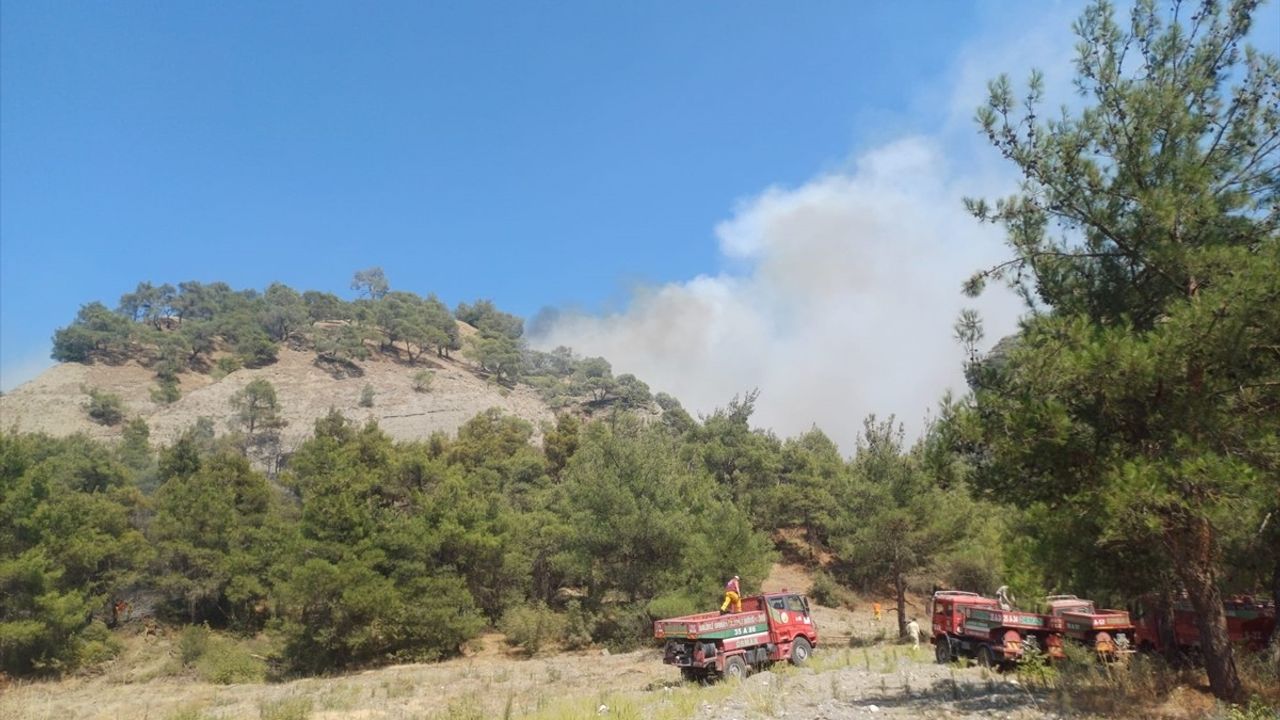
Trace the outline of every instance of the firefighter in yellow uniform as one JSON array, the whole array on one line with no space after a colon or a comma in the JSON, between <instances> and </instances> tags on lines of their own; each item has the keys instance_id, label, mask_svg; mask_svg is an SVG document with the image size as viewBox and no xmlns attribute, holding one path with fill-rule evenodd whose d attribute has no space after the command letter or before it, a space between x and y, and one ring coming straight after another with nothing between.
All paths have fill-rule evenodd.
<instances>
[{"instance_id":1,"label":"firefighter in yellow uniform","mask_svg":"<svg viewBox=\"0 0 1280 720\"><path fill-rule=\"evenodd\" d=\"M722 614L726 613L731 604L734 608L733 612L738 613L742 612L742 606L740 593L739 576L735 575L731 580L726 583L724 599L720 610Z\"/></svg>"}]
</instances>

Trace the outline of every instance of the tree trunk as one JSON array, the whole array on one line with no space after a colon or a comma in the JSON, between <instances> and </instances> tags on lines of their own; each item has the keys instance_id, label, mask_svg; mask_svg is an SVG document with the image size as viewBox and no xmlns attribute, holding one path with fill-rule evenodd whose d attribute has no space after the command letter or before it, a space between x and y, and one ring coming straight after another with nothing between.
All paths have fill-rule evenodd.
<instances>
[{"instance_id":1,"label":"tree trunk","mask_svg":"<svg viewBox=\"0 0 1280 720\"><path fill-rule=\"evenodd\" d=\"M1201 649L1212 692L1217 697L1228 702L1240 702L1244 695L1234 659L1234 652L1230 643L1221 592L1217 584L1217 576L1213 545L1213 530L1204 518L1195 518L1184 528L1171 532L1169 536L1176 571L1186 590L1194 609L1201 640Z\"/></svg>"},{"instance_id":2,"label":"tree trunk","mask_svg":"<svg viewBox=\"0 0 1280 720\"><path fill-rule=\"evenodd\" d=\"M1276 553L1274 563L1272 574L1272 598L1277 608L1280 608L1280 553ZM1270 640L1270 651L1274 662L1280 663L1280 622L1277 622L1273 628L1272 634Z\"/></svg>"},{"instance_id":3,"label":"tree trunk","mask_svg":"<svg viewBox=\"0 0 1280 720\"><path fill-rule=\"evenodd\" d=\"M907 620L905 616L905 581L901 572L896 567L894 574L898 622L899 638L906 636L906 628Z\"/></svg>"},{"instance_id":4,"label":"tree trunk","mask_svg":"<svg viewBox=\"0 0 1280 720\"><path fill-rule=\"evenodd\" d=\"M1164 657L1170 664L1176 666L1183 662L1182 652L1177 640L1175 629L1175 598L1172 592L1164 589L1159 596L1158 605L1155 609L1156 616L1157 632Z\"/></svg>"}]
</instances>

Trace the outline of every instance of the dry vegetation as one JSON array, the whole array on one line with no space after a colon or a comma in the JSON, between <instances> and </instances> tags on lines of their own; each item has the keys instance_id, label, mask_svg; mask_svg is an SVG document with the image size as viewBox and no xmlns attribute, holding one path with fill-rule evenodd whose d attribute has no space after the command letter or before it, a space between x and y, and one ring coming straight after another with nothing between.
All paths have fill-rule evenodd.
<instances>
[{"instance_id":1,"label":"dry vegetation","mask_svg":"<svg viewBox=\"0 0 1280 720\"><path fill-rule=\"evenodd\" d=\"M0 427L65 436L79 431L98 438L117 438L121 429L92 423L84 409L89 399L83 388L94 388L121 396L127 417L143 417L150 427L153 444L168 444L202 415L219 420L218 431L227 430L220 420L228 415L230 398L252 380L263 377L275 387L287 425L282 432L283 448L292 448L310 435L315 421L333 407L358 423L373 419L395 440L420 439L438 430L450 433L479 413L494 407L538 425L544 420L553 421L555 416L533 389L519 384L513 390L483 379L465 361L434 357L423 361L434 373L430 392L415 392L414 377L425 365L411 366L380 355L361 363L364 375L336 379L315 364L315 352L280 348L277 363L258 369L241 368L217 380L212 374L181 373L181 397L171 405L156 404L149 395L155 386L154 371L131 359L119 365L63 363L0 398ZM377 401L373 407L360 406L362 389L372 385Z\"/></svg>"},{"instance_id":2,"label":"dry vegetation","mask_svg":"<svg viewBox=\"0 0 1280 720\"><path fill-rule=\"evenodd\" d=\"M333 720L351 718L374 720L478 720L490 718L528 718L532 720L726 718L986 718L1113 717L1187 720L1216 717L1225 720L1268 720L1276 711L1262 707L1232 709L1215 704L1198 673L1172 670L1142 658L1126 669L1083 662L1051 673L994 674L970 665L937 666L927 645L918 650L876 639L891 633L892 618L876 623L867 609L871 599L855 598L852 609L815 608L827 643L806 668L779 666L741 682L705 686L682 683L654 649L612 655L600 649L525 656L494 632L473 640L466 657L440 663L403 665L333 677L271 683L215 684L201 678L201 670L183 665L180 635L175 631L149 637L137 626L124 637L126 652L98 670L55 682L22 682L9 687L0 700L0 720L215 720ZM802 567L777 564L765 584L766 589L807 589L812 579ZM268 650L263 639L238 641L238 650L260 656ZM1256 660L1245 672L1258 689L1269 671Z\"/></svg>"}]
</instances>

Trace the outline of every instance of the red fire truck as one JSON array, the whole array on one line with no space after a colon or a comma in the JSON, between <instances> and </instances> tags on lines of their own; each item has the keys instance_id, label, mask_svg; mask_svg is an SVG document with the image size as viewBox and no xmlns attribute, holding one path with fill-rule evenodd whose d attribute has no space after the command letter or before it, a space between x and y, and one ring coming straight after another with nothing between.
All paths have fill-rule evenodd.
<instances>
[{"instance_id":1,"label":"red fire truck","mask_svg":"<svg viewBox=\"0 0 1280 720\"><path fill-rule=\"evenodd\" d=\"M1134 647L1135 628L1127 611L1110 609L1097 609L1092 601L1072 595L1054 595L1046 598L1050 629L1095 650L1102 658L1111 659L1133 651Z\"/></svg>"},{"instance_id":2,"label":"red fire truck","mask_svg":"<svg viewBox=\"0 0 1280 720\"><path fill-rule=\"evenodd\" d=\"M1261 601L1248 596L1236 596L1224 602L1224 611L1226 615L1228 636L1232 643L1243 645L1248 650L1257 651L1266 647L1276 624L1276 606L1274 602ZM1139 649L1154 651L1164 651L1161 629L1165 621L1153 610L1154 604L1149 598L1136 606L1136 638ZM1200 648L1201 640L1194 610L1189 601L1183 600L1174 603L1172 636L1179 649L1185 652L1196 652Z\"/></svg>"},{"instance_id":3,"label":"red fire truck","mask_svg":"<svg viewBox=\"0 0 1280 720\"><path fill-rule=\"evenodd\" d=\"M742 598L742 612L721 615L718 611L660 620L654 623L654 637L666 641L663 663L678 666L685 680L704 680L716 677L745 677L751 668L760 669L773 662L788 660L797 665L804 664L818 643L818 630L809 608L808 600L802 595L785 591Z\"/></svg>"},{"instance_id":4,"label":"red fire truck","mask_svg":"<svg viewBox=\"0 0 1280 720\"><path fill-rule=\"evenodd\" d=\"M1033 650L1044 652L1050 657L1062 657L1061 634L1052 631L1046 615L1003 609L998 600L969 592L955 591L938 591L933 597L932 632L936 661L946 663L959 656L975 657L982 666L993 667L1008 664L1020 658L1025 652Z\"/></svg>"}]
</instances>

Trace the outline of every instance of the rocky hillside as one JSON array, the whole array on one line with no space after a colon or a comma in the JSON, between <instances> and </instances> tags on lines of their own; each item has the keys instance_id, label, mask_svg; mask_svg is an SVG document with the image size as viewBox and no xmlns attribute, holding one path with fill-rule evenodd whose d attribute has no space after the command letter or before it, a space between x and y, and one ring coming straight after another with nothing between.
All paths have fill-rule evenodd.
<instances>
[{"instance_id":1,"label":"rocky hillside","mask_svg":"<svg viewBox=\"0 0 1280 720\"><path fill-rule=\"evenodd\" d=\"M153 443L168 443L203 415L213 419L220 433L227 431L231 396L255 378L265 378L275 387L287 426L282 432L282 446L286 452L311 434L314 421L333 407L356 421L377 420L381 427L398 440L424 438L436 431L454 432L464 421L492 407L537 424L555 417L546 402L529 385L517 384L512 389L483 378L466 360L430 357L409 366L389 355L376 355L358 363L364 376L337 379L315 364L316 352L282 348L275 363L256 369L243 368L215 380L216 375L187 372L180 375L181 398L169 405L154 403L151 394L156 385L155 372L132 359L117 365L101 363L62 363L0 398L0 428L63 436L79 432L102 439L119 436L122 426L103 426L92 421L87 414L88 387L116 394L123 399L127 417L141 417L149 423ZM413 375L425 368L435 373L429 392L416 392L413 386ZM373 407L362 407L359 399L366 384L374 389Z\"/></svg>"}]
</instances>

